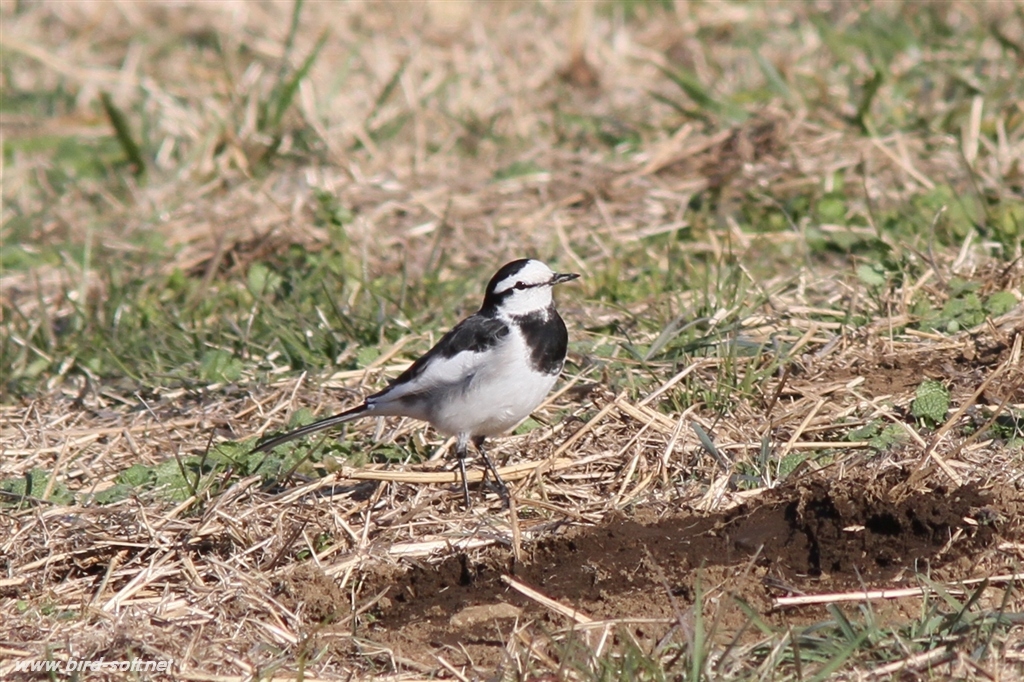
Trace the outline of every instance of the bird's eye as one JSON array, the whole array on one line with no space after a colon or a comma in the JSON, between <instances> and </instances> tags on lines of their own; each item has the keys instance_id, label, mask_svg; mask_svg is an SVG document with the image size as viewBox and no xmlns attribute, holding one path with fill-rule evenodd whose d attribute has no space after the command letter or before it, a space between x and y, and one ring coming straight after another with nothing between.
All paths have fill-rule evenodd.
<instances>
[{"instance_id":1,"label":"bird's eye","mask_svg":"<svg viewBox=\"0 0 1024 682\"><path fill-rule=\"evenodd\" d=\"M528 285L525 283L520 281L520 282L515 283L514 288L518 290L524 290L528 288Z\"/></svg>"}]
</instances>

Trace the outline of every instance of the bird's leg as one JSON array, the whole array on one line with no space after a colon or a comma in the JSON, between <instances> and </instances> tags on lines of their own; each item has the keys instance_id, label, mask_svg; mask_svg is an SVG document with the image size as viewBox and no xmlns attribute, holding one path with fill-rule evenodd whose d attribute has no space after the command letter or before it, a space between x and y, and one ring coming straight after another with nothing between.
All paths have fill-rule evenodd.
<instances>
[{"instance_id":1,"label":"bird's leg","mask_svg":"<svg viewBox=\"0 0 1024 682\"><path fill-rule=\"evenodd\" d=\"M505 507L510 506L510 494L507 486L499 474L483 447L485 437L479 436L473 439L473 443L483 459L486 466L485 475L487 470L490 470L494 478Z\"/></svg>"},{"instance_id":2,"label":"bird's leg","mask_svg":"<svg viewBox=\"0 0 1024 682\"><path fill-rule=\"evenodd\" d=\"M468 438L465 435L459 434L456 445L456 453L458 458L458 462L461 473L461 477L465 509L469 510L471 506L465 460L467 455Z\"/></svg>"}]
</instances>

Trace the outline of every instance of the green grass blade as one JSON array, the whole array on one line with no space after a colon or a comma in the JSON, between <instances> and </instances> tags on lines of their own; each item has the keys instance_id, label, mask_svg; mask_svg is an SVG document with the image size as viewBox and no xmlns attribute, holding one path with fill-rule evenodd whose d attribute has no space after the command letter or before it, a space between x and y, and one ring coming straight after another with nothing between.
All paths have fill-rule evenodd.
<instances>
[{"instance_id":1,"label":"green grass blade","mask_svg":"<svg viewBox=\"0 0 1024 682\"><path fill-rule=\"evenodd\" d=\"M138 177L144 174L146 170L146 163L139 145L133 138L127 118L123 112L113 101L109 93L102 91L100 95L100 100L106 115L114 130L116 138L133 169L133 174Z\"/></svg>"},{"instance_id":2,"label":"green grass blade","mask_svg":"<svg viewBox=\"0 0 1024 682\"><path fill-rule=\"evenodd\" d=\"M268 123L270 130L279 127L287 110L291 107L301 83L309 74L327 40L328 33L325 29L320 36L310 53L291 77L283 84L275 95L273 113Z\"/></svg>"}]
</instances>

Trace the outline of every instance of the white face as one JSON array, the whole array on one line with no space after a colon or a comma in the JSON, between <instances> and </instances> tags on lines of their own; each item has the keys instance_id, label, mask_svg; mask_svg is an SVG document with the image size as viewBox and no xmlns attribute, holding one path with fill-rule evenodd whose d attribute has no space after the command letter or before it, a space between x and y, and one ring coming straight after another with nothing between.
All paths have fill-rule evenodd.
<instances>
[{"instance_id":1,"label":"white face","mask_svg":"<svg viewBox=\"0 0 1024 682\"><path fill-rule=\"evenodd\" d=\"M545 264L536 260L525 260L508 264L500 270L491 281L487 291L487 300L496 303L502 311L512 315L522 315L547 309L552 304L552 288L556 280L556 274Z\"/></svg>"}]
</instances>

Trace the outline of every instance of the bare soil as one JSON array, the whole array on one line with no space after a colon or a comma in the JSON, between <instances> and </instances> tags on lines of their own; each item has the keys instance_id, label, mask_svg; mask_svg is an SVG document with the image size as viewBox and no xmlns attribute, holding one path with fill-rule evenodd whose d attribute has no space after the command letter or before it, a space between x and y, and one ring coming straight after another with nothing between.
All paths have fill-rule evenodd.
<instances>
[{"instance_id":1,"label":"bare soil","mask_svg":"<svg viewBox=\"0 0 1024 682\"><path fill-rule=\"evenodd\" d=\"M789 482L729 511L708 514L673 508L632 510L593 527L567 526L529 546L523 561L516 561L510 549L499 547L471 555L459 552L436 564L417 562L402 575L365 575L364 595L388 590L359 627L361 636L382 645L396 661L433 668L440 654L453 664L488 669L501 668L510 634L517 622L531 621L551 630L567 627L568 620L509 587L502 579L506 575L593 619L633 621L630 632L645 649L655 643L692 606L698 591L719 595L718 628L737 632L747 621L735 600L742 600L781 625L823 620L822 607L803 608L800 612L773 609L772 598L788 593L845 591L881 586L888 588L916 585L921 572L941 581L973 574L982 558L992 559L1000 540L1019 542L1024 492L1011 486L910 487L910 471L896 468L875 476L865 468L852 476L826 471ZM308 568L288 578L281 590L296 604L311 602L318 614L351 612L348 597L322 575Z\"/></svg>"}]
</instances>

